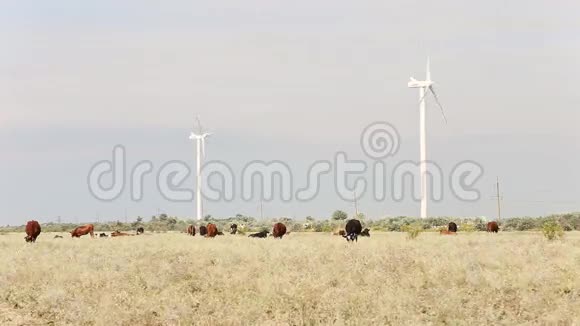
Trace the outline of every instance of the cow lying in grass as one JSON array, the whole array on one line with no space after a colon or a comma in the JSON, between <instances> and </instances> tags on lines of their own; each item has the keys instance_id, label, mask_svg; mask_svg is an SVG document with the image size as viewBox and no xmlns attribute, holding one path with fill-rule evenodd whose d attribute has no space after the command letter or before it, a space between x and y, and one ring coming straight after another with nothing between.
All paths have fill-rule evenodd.
<instances>
[{"instance_id":1,"label":"cow lying in grass","mask_svg":"<svg viewBox=\"0 0 580 326\"><path fill-rule=\"evenodd\" d=\"M127 236L135 236L132 234L125 233L123 232L115 231L113 232L112 232L110 236L112 237Z\"/></svg>"},{"instance_id":2,"label":"cow lying in grass","mask_svg":"<svg viewBox=\"0 0 580 326\"><path fill-rule=\"evenodd\" d=\"M267 230L263 230L263 231L249 235L249 237L258 238L265 238L267 237L269 232Z\"/></svg>"}]
</instances>

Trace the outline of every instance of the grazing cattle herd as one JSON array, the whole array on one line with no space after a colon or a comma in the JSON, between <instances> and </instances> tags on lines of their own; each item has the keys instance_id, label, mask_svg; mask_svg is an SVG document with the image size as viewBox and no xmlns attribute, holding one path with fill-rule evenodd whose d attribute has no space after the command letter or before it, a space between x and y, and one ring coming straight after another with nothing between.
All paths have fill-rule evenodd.
<instances>
[{"instance_id":1,"label":"grazing cattle herd","mask_svg":"<svg viewBox=\"0 0 580 326\"><path fill-rule=\"evenodd\" d=\"M346 225L344 230L338 230L332 234L338 235L344 238L349 242L358 242L358 237L370 237L370 228L363 229L360 220L352 219L347 221ZM249 235L248 237L257 238L267 238L270 233L276 239L282 239L284 235L288 234L286 226L282 223L275 223L271 232L264 230ZM25 238L26 242L35 242L41 231L41 226L37 221L32 220L27 222L25 229L26 234ZM215 224L210 223L206 225L199 226L199 234L207 238L213 238L219 235L225 235L220 232ZM90 234L91 238L94 238L94 227L91 223L76 228L70 232L72 238L79 238L84 235ZM113 237L132 236L144 234L145 231L143 227L138 227L135 234L116 231L112 232L109 236L105 233L101 233L97 236L101 238L108 237ZM440 235L456 235L458 231L458 227L456 223L450 222L446 229L440 229ZM493 221L486 224L486 231L492 233L499 233L499 226L497 222ZM192 224L186 228L185 233L191 236L196 236L196 227ZM230 224L230 234L235 235L239 232L237 224ZM54 239L63 238L61 235L54 235Z\"/></svg>"}]
</instances>

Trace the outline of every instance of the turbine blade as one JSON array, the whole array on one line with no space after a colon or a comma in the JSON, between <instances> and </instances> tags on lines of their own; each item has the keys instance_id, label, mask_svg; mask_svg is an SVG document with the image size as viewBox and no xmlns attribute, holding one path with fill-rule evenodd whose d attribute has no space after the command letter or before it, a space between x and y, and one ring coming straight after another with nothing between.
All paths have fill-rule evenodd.
<instances>
[{"instance_id":1,"label":"turbine blade","mask_svg":"<svg viewBox=\"0 0 580 326\"><path fill-rule=\"evenodd\" d=\"M203 131L202 126L199 118L199 114L197 117L196 115L196 120L198 127L198 132L201 136L202 133L202 129Z\"/></svg>"},{"instance_id":2,"label":"turbine blade","mask_svg":"<svg viewBox=\"0 0 580 326\"><path fill-rule=\"evenodd\" d=\"M428 94L428 90L426 88L423 95L420 99L419 102L420 103L425 99Z\"/></svg>"},{"instance_id":3,"label":"turbine blade","mask_svg":"<svg viewBox=\"0 0 580 326\"><path fill-rule=\"evenodd\" d=\"M205 137L202 137L201 140L201 150L202 156L204 159L206 155L205 150Z\"/></svg>"},{"instance_id":4,"label":"turbine blade","mask_svg":"<svg viewBox=\"0 0 580 326\"><path fill-rule=\"evenodd\" d=\"M441 111L441 113L445 122L446 124L447 122L447 120L444 111L443 107L439 101L438 97L434 90L433 86L429 86L429 90L433 95L435 100Z\"/></svg>"}]
</instances>

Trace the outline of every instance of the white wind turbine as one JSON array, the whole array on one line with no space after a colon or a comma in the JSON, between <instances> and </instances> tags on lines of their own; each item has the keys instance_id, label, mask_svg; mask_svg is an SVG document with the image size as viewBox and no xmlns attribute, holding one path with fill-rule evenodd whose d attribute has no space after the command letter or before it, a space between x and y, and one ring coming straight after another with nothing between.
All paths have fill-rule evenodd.
<instances>
[{"instance_id":1,"label":"white wind turbine","mask_svg":"<svg viewBox=\"0 0 580 326\"><path fill-rule=\"evenodd\" d=\"M198 117L197 119L198 125L198 133L191 132L189 139L196 140L196 151L197 149L196 158L197 169L196 178L196 198L197 220L201 220L203 216L201 186L201 177L202 157L205 158L205 139L212 134L210 133L204 133L203 134L201 124Z\"/></svg>"},{"instance_id":2,"label":"white wind turbine","mask_svg":"<svg viewBox=\"0 0 580 326\"><path fill-rule=\"evenodd\" d=\"M419 81L411 77L407 87L412 88L419 88L420 118L420 169L421 191L421 218L427 218L427 169L426 162L427 164L426 133L426 99L428 92L432 93L435 101L440 109L446 124L447 120L444 113L442 105L440 103L433 87L434 82L431 80L429 59L428 57L426 68L426 79L423 81Z\"/></svg>"}]
</instances>

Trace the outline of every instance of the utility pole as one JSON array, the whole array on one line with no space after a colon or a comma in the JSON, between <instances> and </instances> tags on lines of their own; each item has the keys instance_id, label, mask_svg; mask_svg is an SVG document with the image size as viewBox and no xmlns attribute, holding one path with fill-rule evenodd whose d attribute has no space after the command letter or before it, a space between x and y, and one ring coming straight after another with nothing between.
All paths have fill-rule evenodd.
<instances>
[{"instance_id":1,"label":"utility pole","mask_svg":"<svg viewBox=\"0 0 580 326\"><path fill-rule=\"evenodd\" d=\"M497 212L498 224L500 224L501 216L501 201L500 188L499 177L497 177L496 190L496 196L495 196L497 200Z\"/></svg>"}]
</instances>

